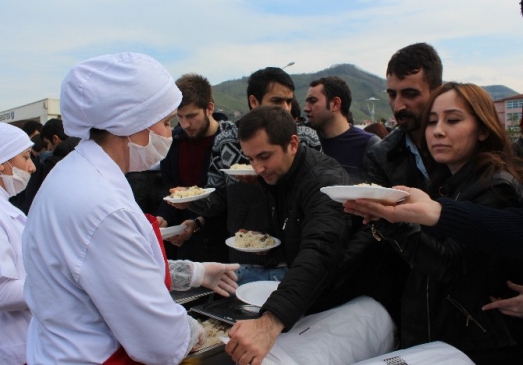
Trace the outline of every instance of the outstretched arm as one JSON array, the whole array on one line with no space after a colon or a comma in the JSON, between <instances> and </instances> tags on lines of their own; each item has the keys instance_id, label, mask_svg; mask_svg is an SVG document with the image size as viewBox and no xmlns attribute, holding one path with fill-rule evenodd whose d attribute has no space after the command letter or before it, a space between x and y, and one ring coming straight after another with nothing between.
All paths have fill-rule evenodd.
<instances>
[{"instance_id":1,"label":"outstretched arm","mask_svg":"<svg viewBox=\"0 0 523 365\"><path fill-rule=\"evenodd\" d=\"M486 305L481 308L484 310L499 309L501 313L510 316L521 318L523 318L523 285L517 285L508 280L507 284L510 289L518 293L516 296L508 299L503 299L499 298L491 297L492 303Z\"/></svg>"},{"instance_id":2,"label":"outstretched arm","mask_svg":"<svg viewBox=\"0 0 523 365\"><path fill-rule=\"evenodd\" d=\"M401 186L396 186L395 189L406 191L410 194L404 201L396 205L386 205L376 202L363 199L359 199L355 201L348 201L343 204L346 212L358 215L364 217L364 223L368 223L372 220L377 220L382 218L392 223L400 222L415 223L433 227L438 222L441 212L441 205L437 202L433 200L424 192L418 189Z\"/></svg>"}]
</instances>

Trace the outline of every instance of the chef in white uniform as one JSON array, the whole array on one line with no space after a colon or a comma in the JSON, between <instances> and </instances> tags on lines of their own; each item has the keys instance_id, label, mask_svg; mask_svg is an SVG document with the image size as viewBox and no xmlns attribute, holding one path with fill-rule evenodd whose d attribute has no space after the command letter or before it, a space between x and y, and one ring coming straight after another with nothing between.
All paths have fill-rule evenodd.
<instances>
[{"instance_id":1,"label":"chef in white uniform","mask_svg":"<svg viewBox=\"0 0 523 365\"><path fill-rule=\"evenodd\" d=\"M22 234L26 221L26 217L24 213L10 203L8 199L24 190L27 185L31 173L35 171L35 167L31 159L31 148L33 144L25 132L20 129L7 123L0 123L0 363L5 365L24 364L26 360L25 352L26 348L27 331L31 315L23 296L23 287L26 276L22 259Z\"/></svg>"},{"instance_id":2,"label":"chef in white uniform","mask_svg":"<svg viewBox=\"0 0 523 365\"><path fill-rule=\"evenodd\" d=\"M214 263L166 262L158 238L158 226L156 220L149 222L139 208L124 174L131 171L144 171L165 157L172 141L170 123L182 96L167 70L150 56L134 53L121 53L93 58L75 65L66 76L62 84L60 104L64 128L67 135L83 138L78 146L54 168L44 181L32 205L23 238L26 273L25 297L33 315L29 328L27 351L27 364L135 364L178 364L190 350L202 345L202 327L187 314L184 308L173 301L166 286L170 280L176 289L202 285L224 294L234 292L236 285L233 270L239 266Z\"/></svg>"}]
</instances>

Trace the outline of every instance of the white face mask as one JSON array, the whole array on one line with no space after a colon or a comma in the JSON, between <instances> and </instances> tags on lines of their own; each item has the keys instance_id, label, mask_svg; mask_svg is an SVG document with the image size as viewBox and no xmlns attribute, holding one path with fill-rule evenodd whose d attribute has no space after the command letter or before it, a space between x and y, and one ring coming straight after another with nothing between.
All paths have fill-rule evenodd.
<instances>
[{"instance_id":1,"label":"white face mask","mask_svg":"<svg viewBox=\"0 0 523 365\"><path fill-rule=\"evenodd\" d=\"M11 166L13 175L0 174L5 186L5 189L9 195L9 197L15 196L21 192L26 188L28 183L31 176L30 173L16 167L13 167L8 161L7 163Z\"/></svg>"},{"instance_id":2,"label":"white face mask","mask_svg":"<svg viewBox=\"0 0 523 365\"><path fill-rule=\"evenodd\" d=\"M129 172L138 172L145 171L165 158L169 150L172 143L172 137L164 137L157 134L150 130L149 131L149 143L145 146L141 146L134 143L129 140L130 160Z\"/></svg>"}]
</instances>

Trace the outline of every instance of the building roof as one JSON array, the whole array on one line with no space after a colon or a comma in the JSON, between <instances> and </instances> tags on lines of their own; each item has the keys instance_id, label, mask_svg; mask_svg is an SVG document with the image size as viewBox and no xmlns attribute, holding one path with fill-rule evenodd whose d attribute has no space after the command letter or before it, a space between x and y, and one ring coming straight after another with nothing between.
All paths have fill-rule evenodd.
<instances>
[{"instance_id":1,"label":"building roof","mask_svg":"<svg viewBox=\"0 0 523 365\"><path fill-rule=\"evenodd\" d=\"M505 98L496 100L495 102L499 102L509 100L519 99L523 99L523 94L519 94Z\"/></svg>"}]
</instances>

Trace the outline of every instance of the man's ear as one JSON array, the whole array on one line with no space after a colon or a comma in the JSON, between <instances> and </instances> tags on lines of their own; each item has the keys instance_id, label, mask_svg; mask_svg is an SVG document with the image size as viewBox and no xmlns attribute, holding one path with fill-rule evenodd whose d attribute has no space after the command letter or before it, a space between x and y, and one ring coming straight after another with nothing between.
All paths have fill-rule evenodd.
<instances>
[{"instance_id":1,"label":"man's ear","mask_svg":"<svg viewBox=\"0 0 523 365\"><path fill-rule=\"evenodd\" d=\"M249 101L250 108L253 109L261 105L261 104L254 95L249 95L248 99Z\"/></svg>"},{"instance_id":2,"label":"man's ear","mask_svg":"<svg viewBox=\"0 0 523 365\"><path fill-rule=\"evenodd\" d=\"M56 146L60 143L62 142L61 138L56 135L53 135L52 137L52 141L51 141L54 146Z\"/></svg>"},{"instance_id":3,"label":"man's ear","mask_svg":"<svg viewBox=\"0 0 523 365\"><path fill-rule=\"evenodd\" d=\"M213 114L214 110L214 104L213 102L209 102L209 103L205 111L206 111L207 116L211 116Z\"/></svg>"},{"instance_id":4,"label":"man's ear","mask_svg":"<svg viewBox=\"0 0 523 365\"><path fill-rule=\"evenodd\" d=\"M290 151L292 155L295 155L297 152L299 144L299 138L297 135L293 135L292 134L291 139L289 146Z\"/></svg>"},{"instance_id":5,"label":"man's ear","mask_svg":"<svg viewBox=\"0 0 523 365\"><path fill-rule=\"evenodd\" d=\"M337 96L333 98L330 103L332 103L331 110L332 111L339 111L341 108L341 99Z\"/></svg>"}]
</instances>

